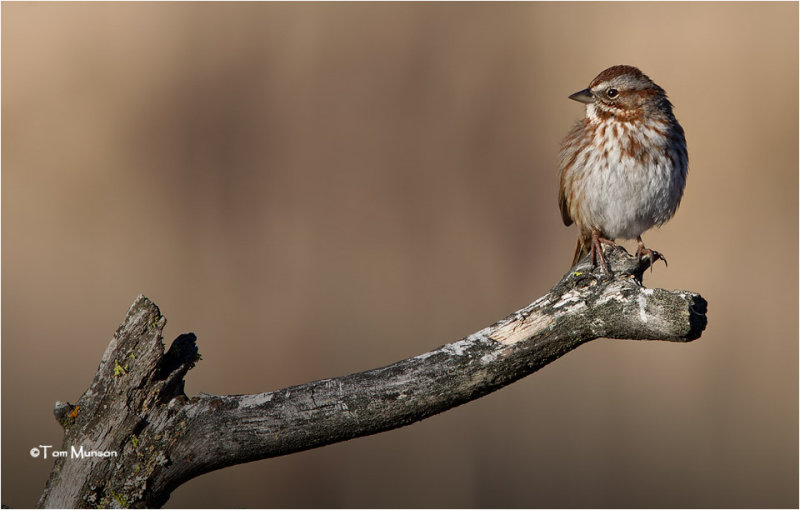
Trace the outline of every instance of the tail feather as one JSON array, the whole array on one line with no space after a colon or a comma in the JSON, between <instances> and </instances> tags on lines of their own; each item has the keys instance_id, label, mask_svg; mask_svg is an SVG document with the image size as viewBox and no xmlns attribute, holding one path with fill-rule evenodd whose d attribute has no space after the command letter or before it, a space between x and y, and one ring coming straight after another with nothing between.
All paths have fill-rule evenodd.
<instances>
[{"instance_id":1,"label":"tail feather","mask_svg":"<svg viewBox=\"0 0 800 510\"><path fill-rule=\"evenodd\" d=\"M590 244L591 240L589 238L588 242L583 236L578 236L577 242L573 259L571 267L574 267L580 260L583 257L589 253Z\"/></svg>"}]
</instances>

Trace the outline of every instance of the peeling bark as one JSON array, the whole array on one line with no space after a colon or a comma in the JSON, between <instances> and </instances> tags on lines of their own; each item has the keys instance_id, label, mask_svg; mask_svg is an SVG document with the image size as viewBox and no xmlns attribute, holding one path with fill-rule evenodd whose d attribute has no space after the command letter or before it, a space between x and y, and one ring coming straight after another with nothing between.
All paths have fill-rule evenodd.
<instances>
[{"instance_id":1,"label":"peeling bark","mask_svg":"<svg viewBox=\"0 0 800 510\"><path fill-rule=\"evenodd\" d=\"M83 446L85 450L118 452L118 457L58 458L38 507L160 507L177 486L198 475L227 466L292 453L404 426L486 395L533 372L588 341L600 337L684 342L698 339L706 325L706 301L696 293L644 288L641 282L650 260L639 261L620 248L607 253L614 276L590 267L586 258L569 271L549 292L526 307L465 338L420 355L380 368L260 394L221 396L202 394L190 399L183 393L184 377L199 358L194 334L179 335L165 354L161 335L166 322L156 305L140 294L107 348L91 386L74 405L57 402L53 413L66 432L62 451Z\"/></svg>"}]
</instances>

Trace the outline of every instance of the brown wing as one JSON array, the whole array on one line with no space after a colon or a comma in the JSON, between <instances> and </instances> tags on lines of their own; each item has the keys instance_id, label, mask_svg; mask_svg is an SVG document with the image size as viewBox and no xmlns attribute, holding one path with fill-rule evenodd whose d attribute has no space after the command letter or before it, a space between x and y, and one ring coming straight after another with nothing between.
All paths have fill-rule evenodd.
<instances>
[{"instance_id":1,"label":"brown wing","mask_svg":"<svg viewBox=\"0 0 800 510\"><path fill-rule=\"evenodd\" d=\"M560 175L559 198L559 206L563 222L568 227L574 222L569 212L569 206L565 192L566 188L565 175L575 162L576 158L582 147L582 142L585 130L589 120L585 118L576 123L572 128L562 143L560 153Z\"/></svg>"},{"instance_id":2,"label":"brown wing","mask_svg":"<svg viewBox=\"0 0 800 510\"><path fill-rule=\"evenodd\" d=\"M573 219L571 217L569 213L569 209L565 193L564 173L562 169L559 190L559 206L561 214L562 219L565 225L569 226L573 223Z\"/></svg>"}]
</instances>

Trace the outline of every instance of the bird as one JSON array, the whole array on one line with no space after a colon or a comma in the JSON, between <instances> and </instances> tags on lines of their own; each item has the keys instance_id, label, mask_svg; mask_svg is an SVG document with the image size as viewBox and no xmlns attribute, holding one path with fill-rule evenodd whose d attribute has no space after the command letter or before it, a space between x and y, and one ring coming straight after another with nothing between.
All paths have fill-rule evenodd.
<instances>
[{"instance_id":1,"label":"bird","mask_svg":"<svg viewBox=\"0 0 800 510\"><path fill-rule=\"evenodd\" d=\"M616 239L637 239L636 255L639 261L646 255L650 258L651 267L658 259L667 260L661 253L645 247L641 235L654 226L659 227L673 217L681 201L688 173L688 155L684 132L673 112L673 107L664 90L635 66L616 65L604 70L592 80L587 88L571 94L568 98L585 104L585 117L574 125L562 142L560 153L559 207L564 224L569 227L573 222L578 226L579 233L572 266L589 253L593 269L599 260L604 272L611 273L602 250L604 244L616 248Z\"/></svg>"}]
</instances>

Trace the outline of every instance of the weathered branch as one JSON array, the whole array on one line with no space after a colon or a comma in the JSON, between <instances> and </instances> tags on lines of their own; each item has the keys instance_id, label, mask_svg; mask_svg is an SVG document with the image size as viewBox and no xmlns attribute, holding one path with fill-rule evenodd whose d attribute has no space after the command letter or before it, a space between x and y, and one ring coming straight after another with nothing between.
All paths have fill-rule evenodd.
<instances>
[{"instance_id":1,"label":"weathered branch","mask_svg":"<svg viewBox=\"0 0 800 510\"><path fill-rule=\"evenodd\" d=\"M164 355L161 335L166 321L155 304L139 295L108 347L92 384L75 405L56 403L55 415L66 431L63 450L116 451L119 457L58 458L40 502L39 507L160 507L178 485L200 474L239 463L283 455L404 426L488 394L535 371L582 344L598 337L662 340L682 342L698 338L706 325L706 301L696 293L643 288L641 278L650 261L638 261L620 248L606 255L616 276L606 276L598 269L592 271L586 260L566 274L549 293L524 308L474 334L424 354L377 369L260 394L220 396L202 394L189 400L183 393L183 378L199 357L193 333L179 336Z\"/></svg>"}]
</instances>

